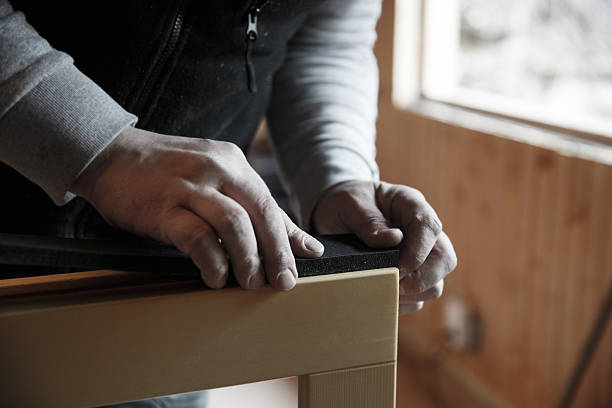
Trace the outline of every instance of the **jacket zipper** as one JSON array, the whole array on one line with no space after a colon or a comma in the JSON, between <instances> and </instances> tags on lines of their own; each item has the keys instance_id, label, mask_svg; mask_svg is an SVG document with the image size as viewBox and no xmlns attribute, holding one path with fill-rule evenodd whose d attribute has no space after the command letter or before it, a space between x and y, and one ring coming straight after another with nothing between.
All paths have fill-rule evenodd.
<instances>
[{"instance_id":1,"label":"jacket zipper","mask_svg":"<svg viewBox=\"0 0 612 408\"><path fill-rule=\"evenodd\" d=\"M269 2L269 0L256 0L251 2L247 16L247 28L245 34L246 47L245 58L245 67L247 79L247 85L249 92L253 93L257 92L256 75L254 66L251 60L252 50L258 38L258 18L260 15L262 10Z\"/></svg>"},{"instance_id":2,"label":"jacket zipper","mask_svg":"<svg viewBox=\"0 0 612 408\"><path fill-rule=\"evenodd\" d=\"M150 108L146 105L148 104L151 92L157 81L164 67L172 55L178 43L184 27L184 0L178 1L176 11L171 26L168 38L161 53L155 62L153 67L144 83L140 96L138 99L142 108L146 111L149 111L143 119L143 125L148 119Z\"/></svg>"}]
</instances>

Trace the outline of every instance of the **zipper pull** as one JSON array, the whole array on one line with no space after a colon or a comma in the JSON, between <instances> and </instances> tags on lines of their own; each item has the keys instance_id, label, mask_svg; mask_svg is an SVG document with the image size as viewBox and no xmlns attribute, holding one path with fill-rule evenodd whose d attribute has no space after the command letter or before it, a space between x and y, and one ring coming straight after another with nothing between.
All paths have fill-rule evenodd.
<instances>
[{"instance_id":1,"label":"zipper pull","mask_svg":"<svg viewBox=\"0 0 612 408\"><path fill-rule=\"evenodd\" d=\"M260 8L254 8L249 11L248 16L248 21L246 33L247 39L253 41L257 40L258 36L257 24L258 22L258 16L260 12Z\"/></svg>"},{"instance_id":2,"label":"zipper pull","mask_svg":"<svg viewBox=\"0 0 612 408\"><path fill-rule=\"evenodd\" d=\"M251 57L253 46L258 37L258 32L257 28L258 16L260 12L260 8L252 8L249 12L247 16L248 19L246 33L246 42L245 65L247 77L247 84L249 92L253 93L257 92L256 77L254 65L252 64Z\"/></svg>"}]
</instances>

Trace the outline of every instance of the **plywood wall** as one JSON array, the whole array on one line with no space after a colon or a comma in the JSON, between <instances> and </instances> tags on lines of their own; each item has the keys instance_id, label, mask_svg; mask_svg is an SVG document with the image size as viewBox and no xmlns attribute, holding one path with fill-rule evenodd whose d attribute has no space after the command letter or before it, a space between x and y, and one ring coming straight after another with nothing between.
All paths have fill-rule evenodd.
<instances>
[{"instance_id":1,"label":"plywood wall","mask_svg":"<svg viewBox=\"0 0 612 408\"><path fill-rule=\"evenodd\" d=\"M383 178L392 182L407 184L420 189L438 212L460 258L457 270L448 280L444 297L421 312L404 319L401 324L422 330L445 353L472 372L495 392L515 406L526 407L555 406L612 279L612 166L560 154L556 152L484 133L460 128L396 109L391 102L392 1L387 0L379 27L378 57L381 70L381 96L379 121L378 158ZM480 352L454 351L445 348L442 312L444 301L452 296L460 296L481 316L483 323L483 342ZM578 395L576 406L601 407L612 406L612 325L609 326Z\"/></svg>"}]
</instances>

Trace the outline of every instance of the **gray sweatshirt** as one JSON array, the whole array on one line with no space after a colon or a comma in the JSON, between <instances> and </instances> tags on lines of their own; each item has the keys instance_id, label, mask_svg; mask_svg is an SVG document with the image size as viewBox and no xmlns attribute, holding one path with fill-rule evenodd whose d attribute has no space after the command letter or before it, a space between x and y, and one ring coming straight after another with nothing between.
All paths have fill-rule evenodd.
<instances>
[{"instance_id":1,"label":"gray sweatshirt","mask_svg":"<svg viewBox=\"0 0 612 408\"><path fill-rule=\"evenodd\" d=\"M334 185L348 180L374 180L378 178L378 170L375 160L375 123L377 111L378 74L372 48L376 38L375 26L380 12L380 0L330 0L314 11L290 43L286 60L275 78L274 89L268 118L282 180L289 194L292 207L301 225L307 227L314 207L322 193ZM56 204L63 205L75 196L68 191L78 176L123 129L136 123L137 118L120 106L98 86L75 67L70 56L53 48L26 21L22 13L14 11L7 0L0 0L0 159L46 191Z\"/></svg>"}]
</instances>

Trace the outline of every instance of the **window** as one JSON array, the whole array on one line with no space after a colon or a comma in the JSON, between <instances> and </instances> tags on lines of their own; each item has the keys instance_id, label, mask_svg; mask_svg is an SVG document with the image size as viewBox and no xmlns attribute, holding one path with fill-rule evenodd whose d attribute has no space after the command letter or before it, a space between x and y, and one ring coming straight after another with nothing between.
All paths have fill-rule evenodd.
<instances>
[{"instance_id":1,"label":"window","mask_svg":"<svg viewBox=\"0 0 612 408\"><path fill-rule=\"evenodd\" d=\"M612 1L606 0L396 0L396 53L403 54L395 68L405 73L410 71L408 59L416 57L421 65L412 71L419 71L418 94L424 98L550 126L612 137ZM410 29L407 25L416 23L420 27L418 44L410 44ZM401 81L400 74L394 76Z\"/></svg>"}]
</instances>

